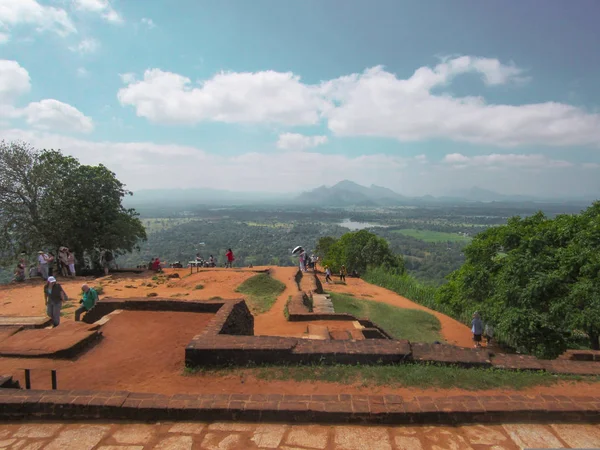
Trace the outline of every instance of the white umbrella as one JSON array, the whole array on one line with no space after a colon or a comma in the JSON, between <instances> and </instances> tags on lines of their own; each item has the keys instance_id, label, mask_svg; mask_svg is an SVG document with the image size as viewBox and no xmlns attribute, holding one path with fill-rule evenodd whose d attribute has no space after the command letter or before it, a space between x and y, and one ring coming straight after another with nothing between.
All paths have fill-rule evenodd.
<instances>
[{"instance_id":1,"label":"white umbrella","mask_svg":"<svg viewBox=\"0 0 600 450\"><path fill-rule=\"evenodd\" d=\"M301 251L302 250L303 250L301 246L298 246L293 249L292 254L295 254Z\"/></svg>"}]
</instances>

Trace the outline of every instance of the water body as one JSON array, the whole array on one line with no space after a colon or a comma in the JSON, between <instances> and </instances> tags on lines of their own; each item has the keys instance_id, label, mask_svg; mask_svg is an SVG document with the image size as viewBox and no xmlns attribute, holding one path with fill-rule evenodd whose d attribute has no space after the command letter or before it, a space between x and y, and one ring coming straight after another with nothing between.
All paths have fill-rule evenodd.
<instances>
[{"instance_id":1,"label":"water body","mask_svg":"<svg viewBox=\"0 0 600 450\"><path fill-rule=\"evenodd\" d=\"M359 230L372 228L379 227L386 227L385 225L373 224L372 223L360 222L351 221L350 219L344 219L343 221L338 223L338 225L346 228L352 231L357 231Z\"/></svg>"}]
</instances>

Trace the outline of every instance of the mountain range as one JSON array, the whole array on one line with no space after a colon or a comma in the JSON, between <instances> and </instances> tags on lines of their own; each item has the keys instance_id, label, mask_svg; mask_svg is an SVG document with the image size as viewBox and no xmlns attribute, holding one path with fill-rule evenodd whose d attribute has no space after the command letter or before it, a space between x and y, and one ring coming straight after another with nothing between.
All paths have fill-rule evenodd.
<instances>
[{"instance_id":1,"label":"mountain range","mask_svg":"<svg viewBox=\"0 0 600 450\"><path fill-rule=\"evenodd\" d=\"M522 195L508 195L477 187L453 192L445 196L436 197L429 195L414 197L404 196L388 188L376 185L364 186L348 180L344 180L330 187L323 186L298 194L290 194L255 192L237 192L205 188L183 189L157 189L135 191L133 197L126 198L125 205L134 207L167 204L171 206L196 205L209 205L220 206L272 204L323 207L366 206L387 206L465 203L476 202L483 203L490 202L513 203L575 203L588 204L595 200L593 196L570 198L546 198Z\"/></svg>"}]
</instances>

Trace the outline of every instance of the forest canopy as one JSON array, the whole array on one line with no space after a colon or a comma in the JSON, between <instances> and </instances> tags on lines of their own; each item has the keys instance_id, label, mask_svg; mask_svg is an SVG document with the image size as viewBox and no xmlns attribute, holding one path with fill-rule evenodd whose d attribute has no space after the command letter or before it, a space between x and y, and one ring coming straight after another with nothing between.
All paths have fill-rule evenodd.
<instances>
[{"instance_id":1,"label":"forest canopy","mask_svg":"<svg viewBox=\"0 0 600 450\"><path fill-rule=\"evenodd\" d=\"M505 225L491 228L475 236L473 242L464 249L466 260L463 266L449 276L449 282L440 288L437 301L451 307L458 317L469 312L480 311L484 319L492 323L506 342L523 351L543 357L556 357L567 348L572 337L577 334L587 335L591 348L599 349L600 321L600 202L596 202L579 215L559 215L551 220L541 212L527 218L513 217Z\"/></svg>"}]
</instances>

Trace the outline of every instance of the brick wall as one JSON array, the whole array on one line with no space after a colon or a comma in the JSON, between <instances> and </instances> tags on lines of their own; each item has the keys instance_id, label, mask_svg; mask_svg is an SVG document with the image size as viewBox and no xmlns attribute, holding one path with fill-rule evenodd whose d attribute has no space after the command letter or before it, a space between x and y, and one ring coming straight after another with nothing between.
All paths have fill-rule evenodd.
<instances>
[{"instance_id":1,"label":"brick wall","mask_svg":"<svg viewBox=\"0 0 600 450\"><path fill-rule=\"evenodd\" d=\"M357 395L343 394L335 395L231 394L227 393L209 394L182 394L168 395L119 391L47 391L8 389L0 389L0 416L4 420L39 419L62 420L94 420L173 421L188 420L215 421L308 422L328 423L439 424L453 425L469 423L559 422L570 423L600 423L600 397L585 396L573 397L545 395L522 396L518 395L498 395L492 396L468 395L433 398L425 396L403 397L396 395Z\"/></svg>"}]
</instances>

